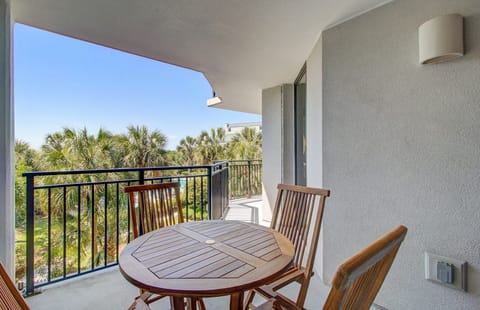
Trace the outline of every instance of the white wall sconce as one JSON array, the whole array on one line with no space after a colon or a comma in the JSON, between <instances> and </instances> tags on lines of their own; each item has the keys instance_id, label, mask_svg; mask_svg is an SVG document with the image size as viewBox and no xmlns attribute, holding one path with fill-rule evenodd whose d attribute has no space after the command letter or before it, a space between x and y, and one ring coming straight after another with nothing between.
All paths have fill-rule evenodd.
<instances>
[{"instance_id":1,"label":"white wall sconce","mask_svg":"<svg viewBox=\"0 0 480 310\"><path fill-rule=\"evenodd\" d=\"M419 28L419 60L421 64L432 64L447 61L464 55L463 32L463 17L458 14L450 14L434 18L422 24Z\"/></svg>"}]
</instances>

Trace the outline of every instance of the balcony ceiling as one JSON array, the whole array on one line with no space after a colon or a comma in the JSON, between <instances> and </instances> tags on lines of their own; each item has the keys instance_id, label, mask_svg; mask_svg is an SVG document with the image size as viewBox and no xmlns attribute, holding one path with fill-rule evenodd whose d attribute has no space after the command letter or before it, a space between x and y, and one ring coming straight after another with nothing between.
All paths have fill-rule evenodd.
<instances>
[{"instance_id":1,"label":"balcony ceiling","mask_svg":"<svg viewBox=\"0 0 480 310\"><path fill-rule=\"evenodd\" d=\"M11 1L13 18L17 22L146 57L203 72L218 96L222 97L222 103L215 107L251 113L261 114L261 89L285 83L293 82L303 63L307 58L322 30L333 24L389 1L378 0L196 0L14 0Z\"/></svg>"}]
</instances>

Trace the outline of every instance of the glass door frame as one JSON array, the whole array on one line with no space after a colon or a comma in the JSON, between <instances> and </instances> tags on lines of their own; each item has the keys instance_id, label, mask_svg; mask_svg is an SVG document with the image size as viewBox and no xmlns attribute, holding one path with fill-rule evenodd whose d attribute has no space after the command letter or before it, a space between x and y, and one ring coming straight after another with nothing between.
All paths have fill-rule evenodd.
<instances>
[{"instance_id":1,"label":"glass door frame","mask_svg":"<svg viewBox=\"0 0 480 310\"><path fill-rule=\"evenodd\" d=\"M301 185L305 186L307 182L306 167L307 162L306 153L307 142L306 139L306 101L307 81L306 62L302 67L294 82L294 151L295 183L297 185Z\"/></svg>"}]
</instances>

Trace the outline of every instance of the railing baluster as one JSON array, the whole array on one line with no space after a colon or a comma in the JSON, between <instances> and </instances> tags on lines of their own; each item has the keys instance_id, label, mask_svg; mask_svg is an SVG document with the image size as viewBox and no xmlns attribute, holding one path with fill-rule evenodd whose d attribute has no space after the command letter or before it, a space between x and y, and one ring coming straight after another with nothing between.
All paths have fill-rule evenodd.
<instances>
[{"instance_id":1,"label":"railing baluster","mask_svg":"<svg viewBox=\"0 0 480 310\"><path fill-rule=\"evenodd\" d=\"M189 217L189 198L189 179L190 178L186 177L186 188L185 193L186 198L185 207L186 208L185 213L186 213L185 217L185 221L187 221L188 223Z\"/></svg>"},{"instance_id":2,"label":"railing baluster","mask_svg":"<svg viewBox=\"0 0 480 310\"><path fill-rule=\"evenodd\" d=\"M197 203L197 199L196 195L197 191L196 192L197 183L197 179L195 176L193 179L194 183L194 187L193 190L194 194L193 199L193 220L196 221L197 213L196 215Z\"/></svg>"},{"instance_id":3,"label":"railing baluster","mask_svg":"<svg viewBox=\"0 0 480 310\"><path fill-rule=\"evenodd\" d=\"M77 274L80 274L81 270L81 186L77 186L77 197L78 201L77 208Z\"/></svg>"},{"instance_id":4,"label":"railing baluster","mask_svg":"<svg viewBox=\"0 0 480 310\"><path fill-rule=\"evenodd\" d=\"M108 185L106 182L104 190L104 266L106 266L108 257L107 256L108 240L107 236L108 228L107 230L108 224L107 214L108 210Z\"/></svg>"},{"instance_id":5,"label":"railing baluster","mask_svg":"<svg viewBox=\"0 0 480 310\"><path fill-rule=\"evenodd\" d=\"M251 185L251 160L248 160L247 179L248 180L247 183L248 198L251 198L252 194Z\"/></svg>"},{"instance_id":6,"label":"railing baluster","mask_svg":"<svg viewBox=\"0 0 480 310\"><path fill-rule=\"evenodd\" d=\"M203 188L204 182L204 178L202 177L200 177L201 182L200 197L201 216L201 220L204 220L204 192Z\"/></svg>"},{"instance_id":7,"label":"railing baluster","mask_svg":"<svg viewBox=\"0 0 480 310\"><path fill-rule=\"evenodd\" d=\"M66 206L67 198L67 190L65 185L63 188L63 278L66 278L67 271L66 270L66 260L67 254L66 236L67 224L66 226L67 220L67 210Z\"/></svg>"},{"instance_id":8,"label":"railing baluster","mask_svg":"<svg viewBox=\"0 0 480 310\"><path fill-rule=\"evenodd\" d=\"M127 200L127 242L128 244L131 240L130 234L131 228L131 214L130 208L131 210L130 201L128 198ZM128 183L127 181L127 186L130 186L131 184L130 180Z\"/></svg>"},{"instance_id":9,"label":"railing baluster","mask_svg":"<svg viewBox=\"0 0 480 310\"><path fill-rule=\"evenodd\" d=\"M213 198L212 191L212 166L209 166L207 170L208 179L207 177L208 196L208 218L209 220L213 219L212 212L212 196Z\"/></svg>"},{"instance_id":10,"label":"railing baluster","mask_svg":"<svg viewBox=\"0 0 480 310\"><path fill-rule=\"evenodd\" d=\"M95 215L95 199L94 186L92 183L91 188L91 269L92 271L95 267L96 246L96 240L95 232L96 228Z\"/></svg>"},{"instance_id":11,"label":"railing baluster","mask_svg":"<svg viewBox=\"0 0 480 310\"><path fill-rule=\"evenodd\" d=\"M47 264L48 262L47 271L47 278L49 282L51 279L51 188L48 188L47 193L48 196L47 201L47 211L48 215L47 226L47 235L48 233L47 240L48 247L47 250L48 251L47 258Z\"/></svg>"},{"instance_id":12,"label":"railing baluster","mask_svg":"<svg viewBox=\"0 0 480 310\"><path fill-rule=\"evenodd\" d=\"M119 184L117 181L116 186L116 254L115 261L118 262L119 254Z\"/></svg>"}]
</instances>

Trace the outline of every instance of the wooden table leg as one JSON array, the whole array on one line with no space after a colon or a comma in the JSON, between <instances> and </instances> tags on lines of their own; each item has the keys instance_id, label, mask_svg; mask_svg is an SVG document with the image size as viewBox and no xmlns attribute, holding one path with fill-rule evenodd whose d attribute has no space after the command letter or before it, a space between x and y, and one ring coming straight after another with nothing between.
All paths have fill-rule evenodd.
<instances>
[{"instance_id":1,"label":"wooden table leg","mask_svg":"<svg viewBox=\"0 0 480 310\"><path fill-rule=\"evenodd\" d=\"M190 310L197 310L197 298L187 298L187 305L188 305L187 309Z\"/></svg>"},{"instance_id":2,"label":"wooden table leg","mask_svg":"<svg viewBox=\"0 0 480 310\"><path fill-rule=\"evenodd\" d=\"M173 309L176 310L185 310L185 305L184 298L182 297L178 297L174 296L176 297L170 297L173 305Z\"/></svg>"},{"instance_id":3,"label":"wooden table leg","mask_svg":"<svg viewBox=\"0 0 480 310\"><path fill-rule=\"evenodd\" d=\"M244 296L243 292L237 292L230 295L230 310L239 310L243 309L243 302Z\"/></svg>"}]
</instances>

